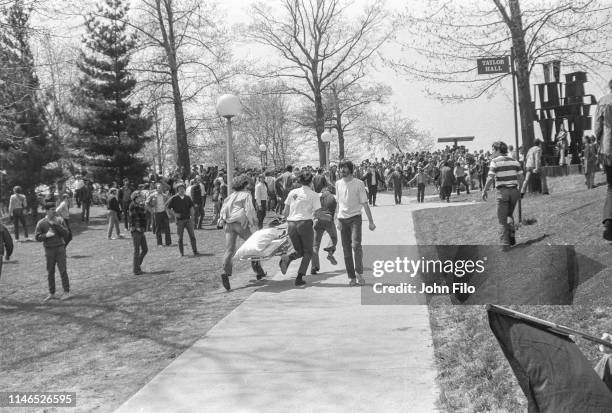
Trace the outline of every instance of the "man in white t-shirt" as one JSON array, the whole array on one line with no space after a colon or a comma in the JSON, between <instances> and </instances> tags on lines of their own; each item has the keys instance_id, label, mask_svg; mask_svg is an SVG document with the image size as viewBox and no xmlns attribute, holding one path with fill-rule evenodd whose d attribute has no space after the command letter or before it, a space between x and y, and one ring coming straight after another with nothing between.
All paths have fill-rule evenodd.
<instances>
[{"instance_id":1,"label":"man in white t-shirt","mask_svg":"<svg viewBox=\"0 0 612 413\"><path fill-rule=\"evenodd\" d=\"M353 177L354 166L352 162L348 160L343 160L339 165L340 174L342 178L336 182L336 193L338 204L336 217L338 218L337 225L338 231L340 232L347 274L350 280L349 286L357 286L356 277L361 285L365 284L363 277L363 256L361 243L362 235L362 223L361 210L364 209L368 218L369 224L369 228L372 232L376 227L374 223L370 209L368 205L368 197L365 189L364 182Z\"/></svg>"},{"instance_id":2,"label":"man in white t-shirt","mask_svg":"<svg viewBox=\"0 0 612 413\"><path fill-rule=\"evenodd\" d=\"M284 214L287 218L288 228L288 233L292 244L295 251L289 255L284 255L279 263L282 274L285 274L290 262L302 257L295 283L296 287L307 283L303 280L313 255L314 233L313 226L314 212L321 208L320 198L320 194L316 193L310 186L314 176L309 172L306 171L298 175L297 179L301 187L294 189L289 192L285 201L285 205Z\"/></svg>"}]
</instances>

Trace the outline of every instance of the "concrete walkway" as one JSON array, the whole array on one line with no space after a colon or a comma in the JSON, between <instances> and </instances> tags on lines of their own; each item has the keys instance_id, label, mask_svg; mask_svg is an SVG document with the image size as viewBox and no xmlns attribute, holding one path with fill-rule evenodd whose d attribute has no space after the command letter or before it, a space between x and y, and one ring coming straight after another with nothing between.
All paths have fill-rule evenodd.
<instances>
[{"instance_id":1,"label":"concrete walkway","mask_svg":"<svg viewBox=\"0 0 612 413\"><path fill-rule=\"evenodd\" d=\"M263 264L269 273L278 273L119 408L118 412L204 412L208 413L249 412L435 412L438 392L428 311L425 305L397 306L361 306L360 288L348 288L341 247L336 256L340 265L332 266L322 255L320 275L306 277L308 284L303 288L295 288L290 274L294 274L298 263L292 263L287 276L280 275L276 260ZM371 233L364 221L364 245L416 244L411 211L427 207L452 206L458 203L418 204L411 198L408 205L394 206L392 195L380 194L377 208L372 208L377 229Z\"/></svg>"}]
</instances>

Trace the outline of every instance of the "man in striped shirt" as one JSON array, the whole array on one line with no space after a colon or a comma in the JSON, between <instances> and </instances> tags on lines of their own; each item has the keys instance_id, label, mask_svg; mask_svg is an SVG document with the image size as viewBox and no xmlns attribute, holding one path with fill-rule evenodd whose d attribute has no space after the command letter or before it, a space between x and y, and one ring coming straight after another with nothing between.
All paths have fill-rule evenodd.
<instances>
[{"instance_id":1,"label":"man in striped shirt","mask_svg":"<svg viewBox=\"0 0 612 413\"><path fill-rule=\"evenodd\" d=\"M500 226L500 239L504 245L514 245L514 226L513 213L516 205L520 198L520 193L519 188L521 187L523 178L520 163L512 158L508 154L508 147L504 142L498 141L493 144L494 153L493 158L490 162L488 176L482 195L483 200L487 201L487 193L494 181L497 192L497 213Z\"/></svg>"}]
</instances>

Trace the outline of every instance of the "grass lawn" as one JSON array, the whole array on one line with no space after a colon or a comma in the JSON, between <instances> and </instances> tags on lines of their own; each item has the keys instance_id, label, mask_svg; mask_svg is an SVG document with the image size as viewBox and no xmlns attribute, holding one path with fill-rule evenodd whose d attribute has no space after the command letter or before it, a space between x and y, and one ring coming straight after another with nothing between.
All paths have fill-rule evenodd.
<instances>
[{"instance_id":1,"label":"grass lawn","mask_svg":"<svg viewBox=\"0 0 612 413\"><path fill-rule=\"evenodd\" d=\"M186 258L179 257L175 225L171 223L173 247L156 248L155 236L147 232L149 252L143 263L144 275L136 276L131 272L132 243L128 232L125 239L107 240L103 208L93 207L90 226L82 225L74 214L71 221L75 236L68 248L68 267L72 298L66 301L41 302L48 292L43 246L36 242L17 243L11 262L5 262L0 283L0 335L2 339L0 389L4 391L72 391L77 393L77 412L110 412L116 408L252 293L260 285L244 264L237 265L232 279L234 289L228 294L220 285L219 275L224 247L223 232L211 226L196 232L197 243L201 256L193 258L186 233ZM56 289L61 294L60 276L56 273Z\"/></svg>"},{"instance_id":2,"label":"grass lawn","mask_svg":"<svg viewBox=\"0 0 612 413\"><path fill-rule=\"evenodd\" d=\"M575 175L550 180L551 195L527 195L523 201L523 218L536 219L535 224L521 227L517 234L517 244L532 243L536 245L574 245L577 252L601 263L606 267L577 290L573 306L511 306L516 310L597 335L612 331L612 303L610 282L612 278L612 245L602 239L601 215L606 189L605 185L589 190L584 189L583 176ZM449 412L527 412L526 400L488 324L484 306L455 306L435 304L430 307L430 316L441 389L440 408ZM414 216L416 236L419 244L498 244L494 192L487 203L478 201L480 193L468 195L453 196L452 201L475 201L474 205L416 211ZM595 344L579 338L577 344L588 359L594 364L600 357ZM598 183L604 182L601 174L597 174Z\"/></svg>"}]
</instances>

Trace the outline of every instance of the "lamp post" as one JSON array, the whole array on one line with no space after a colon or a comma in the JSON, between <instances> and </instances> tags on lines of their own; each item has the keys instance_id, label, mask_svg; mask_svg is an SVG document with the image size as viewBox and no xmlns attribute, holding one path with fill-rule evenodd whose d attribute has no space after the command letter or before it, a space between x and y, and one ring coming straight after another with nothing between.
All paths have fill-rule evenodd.
<instances>
[{"instance_id":1,"label":"lamp post","mask_svg":"<svg viewBox=\"0 0 612 413\"><path fill-rule=\"evenodd\" d=\"M227 132L228 134L226 142L227 172L227 177L228 193L231 192L233 178L234 168L233 143L232 126L231 119L239 114L241 110L241 104L239 99L237 96L230 94L224 94L217 99L216 108L218 115L227 119Z\"/></svg>"},{"instance_id":2,"label":"lamp post","mask_svg":"<svg viewBox=\"0 0 612 413\"><path fill-rule=\"evenodd\" d=\"M329 156L330 158L330 143L333 137L330 131L324 131L321 136L321 141L325 143L326 149L326 158L325 167L328 168L330 163Z\"/></svg>"},{"instance_id":3,"label":"lamp post","mask_svg":"<svg viewBox=\"0 0 612 413\"><path fill-rule=\"evenodd\" d=\"M267 166L267 146L263 143L259 145L260 157L262 168L262 172ZM264 159L266 159L265 163L264 160Z\"/></svg>"}]
</instances>

